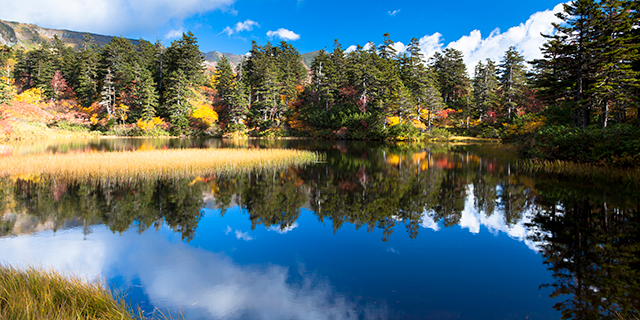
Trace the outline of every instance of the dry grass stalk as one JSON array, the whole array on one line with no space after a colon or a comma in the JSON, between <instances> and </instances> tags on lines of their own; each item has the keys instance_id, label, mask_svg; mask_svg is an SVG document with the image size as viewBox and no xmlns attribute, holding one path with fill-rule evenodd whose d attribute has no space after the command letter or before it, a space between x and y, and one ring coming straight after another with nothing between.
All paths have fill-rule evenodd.
<instances>
[{"instance_id":1,"label":"dry grass stalk","mask_svg":"<svg viewBox=\"0 0 640 320\"><path fill-rule=\"evenodd\" d=\"M50 270L46 271L33 268L21 270L11 267L0 266L0 319L135 319L139 319L140 315L134 315L122 298L115 298L112 292L97 282L91 283L85 282L76 277L66 277L57 272Z\"/></svg>"},{"instance_id":2,"label":"dry grass stalk","mask_svg":"<svg viewBox=\"0 0 640 320\"><path fill-rule=\"evenodd\" d=\"M319 154L305 151L278 149L169 149L167 150L81 153L65 154L38 154L0 158L0 176L37 176L56 179L102 181L110 180L125 181L133 181L143 179L186 178L211 174L230 174L252 170L259 170L303 165L320 160Z\"/></svg>"}]
</instances>

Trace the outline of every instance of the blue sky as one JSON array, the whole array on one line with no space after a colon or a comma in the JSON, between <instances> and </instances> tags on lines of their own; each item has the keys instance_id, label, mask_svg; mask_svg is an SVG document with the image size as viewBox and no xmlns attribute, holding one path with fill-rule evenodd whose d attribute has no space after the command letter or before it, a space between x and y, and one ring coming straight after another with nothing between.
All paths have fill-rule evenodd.
<instances>
[{"instance_id":1,"label":"blue sky","mask_svg":"<svg viewBox=\"0 0 640 320\"><path fill-rule=\"evenodd\" d=\"M297 0L31 0L0 0L0 19L31 23L44 27L59 28L151 40L160 39L167 44L183 31L192 31L196 36L203 51L217 51L244 54L250 49L252 39L262 45L269 41L278 42L283 38L287 39L302 53L324 48L331 49L334 37L340 41L345 49L354 44L364 45L368 41L380 43L385 32L390 33L393 40L406 45L413 36L421 40L423 51L428 55L449 45L464 52L469 65L486 58L498 58L511 45L515 45L530 59L536 57L536 50L542 42L538 33L552 31L549 24L554 20L552 10L559 11L558 0L492 1L379 1Z\"/></svg>"}]
</instances>

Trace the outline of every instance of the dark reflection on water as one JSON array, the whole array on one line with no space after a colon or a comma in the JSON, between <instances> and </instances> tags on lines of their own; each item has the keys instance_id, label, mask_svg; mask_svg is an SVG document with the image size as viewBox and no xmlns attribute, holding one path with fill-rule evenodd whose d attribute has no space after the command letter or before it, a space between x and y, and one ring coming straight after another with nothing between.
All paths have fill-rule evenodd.
<instances>
[{"instance_id":1,"label":"dark reflection on water","mask_svg":"<svg viewBox=\"0 0 640 320\"><path fill-rule=\"evenodd\" d=\"M494 232L503 232L541 253L553 276L548 283L538 284L550 287L557 304L553 307L561 312L564 318L588 319L637 317L640 294L640 249L637 186L576 181L543 175L533 176L516 170L508 146L496 145L377 144L294 140L159 140L129 139L49 146L13 152L82 152L98 150L127 150L192 147L247 147L260 148L281 147L314 150L327 154L326 162L304 168L226 176L195 177L191 180L182 180L89 184L78 182L44 181L34 177L2 178L1 183L3 217L0 221L0 235L17 235L38 231L46 224L53 230L82 226L86 236L97 225L105 225L113 232L122 233L134 227L139 233L166 225L187 241L211 231L198 228L203 216L202 207L215 208L221 216L238 207L247 215L253 231L259 226L284 233L296 227L303 208L310 210L316 220L331 226L337 235L345 225L370 231L377 230L383 243L397 237L417 239L427 230L466 228L476 235L482 226ZM417 318L450 318L454 313L432 313L414 306L414 310L403 316ZM547 318L548 311L540 310L533 313L532 318ZM518 315L503 315L498 318L526 318ZM483 318L472 313L461 318ZM407 235L393 233L403 227ZM251 236L236 232L238 239ZM250 311L243 318L252 318ZM388 310L387 316L395 314Z\"/></svg>"}]
</instances>

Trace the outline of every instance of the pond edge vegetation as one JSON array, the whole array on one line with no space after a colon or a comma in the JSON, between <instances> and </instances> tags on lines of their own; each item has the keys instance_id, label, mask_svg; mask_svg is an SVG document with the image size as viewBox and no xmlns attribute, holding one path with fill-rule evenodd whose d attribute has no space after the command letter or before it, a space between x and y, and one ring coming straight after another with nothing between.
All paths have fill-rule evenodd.
<instances>
[{"instance_id":1,"label":"pond edge vegetation","mask_svg":"<svg viewBox=\"0 0 640 320\"><path fill-rule=\"evenodd\" d=\"M66 275L51 269L36 268L32 266L19 269L12 266L0 265L0 319L31 319L35 320L46 319L58 320L75 319L136 320L148 319L167 320L173 319L170 314L148 317L138 308L133 308L120 293L112 291L110 287L103 284L99 281L86 281L77 276Z\"/></svg>"},{"instance_id":2,"label":"pond edge vegetation","mask_svg":"<svg viewBox=\"0 0 640 320\"><path fill-rule=\"evenodd\" d=\"M81 180L94 181L115 181L122 182L129 181L186 178L195 178L199 176L216 174L221 175L264 170L274 170L292 166L301 166L321 161L323 156L315 152L285 149L169 149L165 150L74 153L60 154L38 154L0 158L0 175L14 177L15 179L38 180L42 178L49 178L67 181Z\"/></svg>"}]
</instances>

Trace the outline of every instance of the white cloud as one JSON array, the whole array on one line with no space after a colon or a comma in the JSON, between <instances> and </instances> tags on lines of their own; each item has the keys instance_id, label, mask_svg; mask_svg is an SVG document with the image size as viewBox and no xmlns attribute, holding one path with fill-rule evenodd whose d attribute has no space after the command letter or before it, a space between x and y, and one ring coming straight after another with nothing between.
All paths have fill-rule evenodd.
<instances>
[{"instance_id":1,"label":"white cloud","mask_svg":"<svg viewBox=\"0 0 640 320\"><path fill-rule=\"evenodd\" d=\"M177 239L167 240L164 234L149 230L140 235L132 230L115 237L105 226L95 226L91 235L85 241L81 228L55 233L49 231L33 236L0 239L0 261L19 267L28 265L45 266L62 272L82 275L89 280L95 280L102 276L120 276L130 285L135 278L139 282L150 304L165 312L182 312L185 319L238 319L251 318L267 320L278 319L388 319L388 310L384 307L369 305L362 307L351 298L337 292L327 280L300 270L301 281L291 281L289 268L277 265L259 265L245 266L239 265L223 254L192 247Z\"/></svg>"},{"instance_id":2,"label":"white cloud","mask_svg":"<svg viewBox=\"0 0 640 320\"><path fill-rule=\"evenodd\" d=\"M184 0L180 1L168 0L26 0L22 1L2 1L2 19L36 24L43 27L69 29L77 31L92 32L113 35L119 35L134 32L156 32L164 26L171 24L180 25L183 20L196 14L208 12L215 10L227 10L236 0Z\"/></svg>"},{"instance_id":3,"label":"white cloud","mask_svg":"<svg viewBox=\"0 0 640 320\"><path fill-rule=\"evenodd\" d=\"M423 212L423 217L421 225L424 228L432 229L432 230L436 231L440 230L440 226L439 226L438 222L434 221L433 217L425 212L424 214Z\"/></svg>"},{"instance_id":4,"label":"white cloud","mask_svg":"<svg viewBox=\"0 0 640 320\"><path fill-rule=\"evenodd\" d=\"M432 35L426 35L419 39L419 46L421 50L425 57L425 60L427 60L433 56L437 52L442 50L443 45L441 42L442 33L437 32Z\"/></svg>"},{"instance_id":5,"label":"white cloud","mask_svg":"<svg viewBox=\"0 0 640 320\"><path fill-rule=\"evenodd\" d=\"M254 27L260 27L258 23L249 19L248 19L243 22L238 22L235 24L233 28L229 26L225 27L222 32L222 33L226 33L230 36L237 33L244 31L249 31L253 30Z\"/></svg>"},{"instance_id":6,"label":"white cloud","mask_svg":"<svg viewBox=\"0 0 640 320\"><path fill-rule=\"evenodd\" d=\"M289 232L298 227L298 225L297 220L294 224L285 228L281 228L280 226L273 226L267 229L267 230L272 231L274 231L280 234L285 234Z\"/></svg>"},{"instance_id":7,"label":"white cloud","mask_svg":"<svg viewBox=\"0 0 640 320\"><path fill-rule=\"evenodd\" d=\"M554 14L563 10L563 4L559 4L550 10L534 13L526 22L508 29L506 32L502 32L498 29L493 30L486 38L483 38L479 30L475 30L455 41L449 43L446 47L460 50L464 55L464 60L467 66L467 70L471 73L477 62L489 58L495 61L499 61L510 46L515 46L524 56L527 61L542 57L540 48L545 41L541 34L552 34L554 30L551 22L558 22L558 18ZM434 34L425 36L420 39L420 46L423 53L427 58L431 57L437 52L442 50L444 46L441 39L442 35L439 32Z\"/></svg>"},{"instance_id":8,"label":"white cloud","mask_svg":"<svg viewBox=\"0 0 640 320\"><path fill-rule=\"evenodd\" d=\"M295 33L292 31L282 28L279 29L275 31L268 31L267 34L268 37L272 38L276 37L282 39L282 40L293 41L300 39L300 35Z\"/></svg>"},{"instance_id":9,"label":"white cloud","mask_svg":"<svg viewBox=\"0 0 640 320\"><path fill-rule=\"evenodd\" d=\"M246 241L250 241L254 239L252 236L250 236L248 232L241 232L240 230L236 230L235 233L237 239Z\"/></svg>"},{"instance_id":10,"label":"white cloud","mask_svg":"<svg viewBox=\"0 0 640 320\"><path fill-rule=\"evenodd\" d=\"M388 11L388 13L390 16L394 16L401 11L399 8L398 10L390 11Z\"/></svg>"},{"instance_id":11,"label":"white cloud","mask_svg":"<svg viewBox=\"0 0 640 320\"><path fill-rule=\"evenodd\" d=\"M405 45L401 42L396 42L392 45L398 54L399 54L405 51L406 49L406 45Z\"/></svg>"},{"instance_id":12,"label":"white cloud","mask_svg":"<svg viewBox=\"0 0 640 320\"><path fill-rule=\"evenodd\" d=\"M185 31L181 28L177 30L172 30L168 32L165 36L165 39L175 39L181 37L184 32Z\"/></svg>"}]
</instances>

